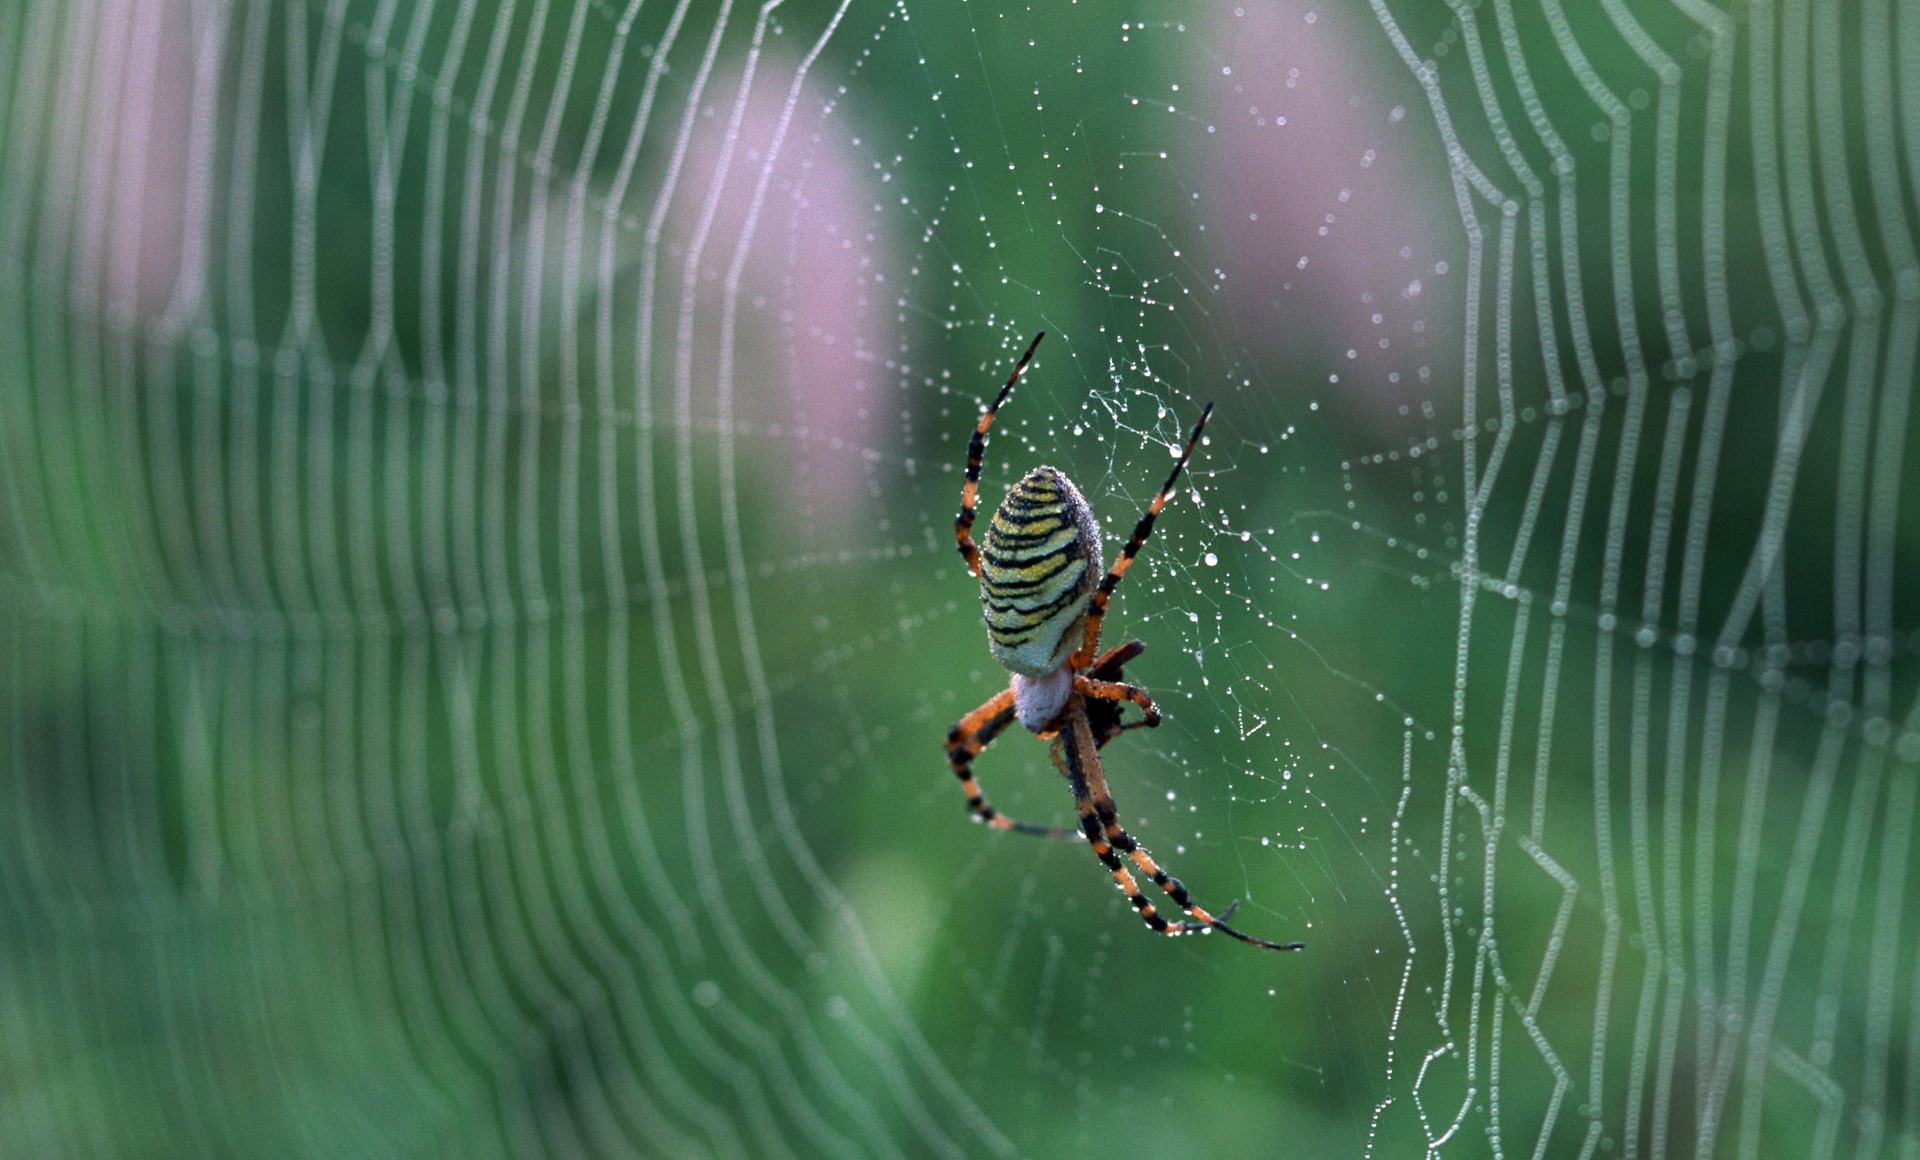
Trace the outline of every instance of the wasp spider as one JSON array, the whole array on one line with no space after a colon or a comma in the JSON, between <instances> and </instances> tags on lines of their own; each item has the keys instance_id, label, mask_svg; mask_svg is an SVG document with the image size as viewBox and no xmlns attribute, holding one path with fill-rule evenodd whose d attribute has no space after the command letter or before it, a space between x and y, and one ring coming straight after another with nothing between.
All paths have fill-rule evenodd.
<instances>
[{"instance_id":1,"label":"wasp spider","mask_svg":"<svg viewBox=\"0 0 1920 1160\"><path fill-rule=\"evenodd\" d=\"M987 430L1045 334L1041 332L1026 351L971 435L956 531L959 552L979 582L991 654L1010 674L1010 685L950 728L945 747L975 819L999 828L1053 837L1084 836L1150 929L1170 936L1215 929L1250 944L1274 950L1300 950L1300 943L1278 944L1250 936L1226 924L1238 902L1216 916L1198 906L1180 880L1168 874L1120 824L1097 751L1127 729L1157 726L1161 714L1146 691L1123 681L1122 667L1146 648L1136 639L1097 655L1102 620L1121 578L1149 537L1156 517L1173 493L1177 477L1197 445L1212 404L1204 410L1166 481L1146 510L1112 568L1103 573L1099 526L1088 504L1065 474L1050 466L1037 466L1016 484L990 518L980 546L971 537ZM1078 832L1016 820L996 811L984 797L970 769L974 758L1015 720L1041 738L1052 738L1051 758L1072 787L1079 823ZM1171 922L1156 910L1127 867L1128 860L1191 917ZM1122 722L1122 712L1127 703L1139 706L1142 716Z\"/></svg>"}]
</instances>

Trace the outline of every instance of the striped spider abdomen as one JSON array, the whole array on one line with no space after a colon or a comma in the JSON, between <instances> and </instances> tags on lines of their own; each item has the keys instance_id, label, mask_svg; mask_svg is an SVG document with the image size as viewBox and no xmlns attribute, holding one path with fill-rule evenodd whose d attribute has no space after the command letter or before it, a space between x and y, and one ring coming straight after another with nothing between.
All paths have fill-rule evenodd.
<instances>
[{"instance_id":1,"label":"striped spider abdomen","mask_svg":"<svg viewBox=\"0 0 1920 1160\"><path fill-rule=\"evenodd\" d=\"M1089 602L1103 569L1098 525L1088 503L1064 473L1045 465L1028 472L1009 492L990 518L981 543L981 597L992 657L1010 672L1035 679L1053 673L1080 644Z\"/></svg>"}]
</instances>

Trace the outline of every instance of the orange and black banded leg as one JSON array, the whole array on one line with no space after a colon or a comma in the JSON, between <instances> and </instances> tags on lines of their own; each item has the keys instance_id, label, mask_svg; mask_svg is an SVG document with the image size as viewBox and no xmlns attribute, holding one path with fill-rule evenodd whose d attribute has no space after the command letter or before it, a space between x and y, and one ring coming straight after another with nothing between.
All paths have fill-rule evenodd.
<instances>
[{"instance_id":1,"label":"orange and black banded leg","mask_svg":"<svg viewBox=\"0 0 1920 1160\"><path fill-rule=\"evenodd\" d=\"M1304 943L1278 944L1245 934L1223 921L1237 908L1237 902L1215 917L1193 901L1183 882L1162 870L1146 849L1121 827L1085 714L1077 708L1084 703L1077 698L1068 705L1069 727L1062 730L1062 740L1073 779L1082 828L1093 843L1096 829L1102 839L1095 845L1125 852L1134 865L1196 921L1174 924L1148 922L1157 930L1172 934L1210 927L1248 944L1275 950L1302 950ZM1152 910L1143 897L1135 900L1130 890L1129 897L1144 916Z\"/></svg>"},{"instance_id":2,"label":"orange and black banded leg","mask_svg":"<svg viewBox=\"0 0 1920 1160\"><path fill-rule=\"evenodd\" d=\"M1148 927L1158 933L1172 936L1197 932L1206 929L1205 923L1181 921L1170 922L1154 907L1105 836L1085 773L1083 754L1090 755L1091 750L1083 750L1069 741L1074 729L1063 729L1054 746L1054 760L1068 778L1072 787L1083 836ZM1084 715L1079 715L1075 726L1085 726Z\"/></svg>"},{"instance_id":3,"label":"orange and black banded leg","mask_svg":"<svg viewBox=\"0 0 1920 1160\"><path fill-rule=\"evenodd\" d=\"M1174 493L1177 478L1195 449L1214 405L1207 403L1186 444L1162 487L1138 522L1130 538L1108 572L1100 581L1090 602L1085 624L1082 646L1070 658L1075 670L1081 670L1090 663L1098 646L1101 625L1112 595L1120 580L1150 536L1158 514Z\"/></svg>"},{"instance_id":4,"label":"orange and black banded leg","mask_svg":"<svg viewBox=\"0 0 1920 1160\"><path fill-rule=\"evenodd\" d=\"M967 799L968 809L977 820L1002 829L1050 837L1067 838L1077 837L1075 831L1016 820L998 812L984 797L971 771L972 760L985 748L1014 720L1013 692L1009 689L1003 691L964 718L950 729L946 745L950 765L960 782Z\"/></svg>"},{"instance_id":5,"label":"orange and black banded leg","mask_svg":"<svg viewBox=\"0 0 1920 1160\"><path fill-rule=\"evenodd\" d=\"M1153 727L1159 724L1161 716L1155 704L1145 690L1133 685L1120 682L1097 680L1087 676L1075 676L1074 681L1074 690L1084 697L1111 702L1130 702L1140 707L1146 716L1137 724ZM1122 730L1128 726L1119 726Z\"/></svg>"},{"instance_id":6,"label":"orange and black banded leg","mask_svg":"<svg viewBox=\"0 0 1920 1160\"><path fill-rule=\"evenodd\" d=\"M1086 708L1096 747L1104 747L1113 737L1126 730L1158 725L1158 719L1138 718L1122 723L1120 710L1129 702L1094 699L1086 701ZM1123 666L1139 655L1146 648L1145 643L1136 639L1114 647L1103 653L1085 675L1095 681L1108 682L1122 682Z\"/></svg>"},{"instance_id":7,"label":"orange and black banded leg","mask_svg":"<svg viewBox=\"0 0 1920 1160\"><path fill-rule=\"evenodd\" d=\"M960 511L955 522L958 549L971 575L980 575L979 550L970 533L975 521L979 479L983 461L986 433L1000 406L1004 403L1044 335L1043 331L1037 334L1014 368L1007 381L992 404L982 416L970 438Z\"/></svg>"},{"instance_id":8,"label":"orange and black banded leg","mask_svg":"<svg viewBox=\"0 0 1920 1160\"><path fill-rule=\"evenodd\" d=\"M1102 653L1085 674L1095 680L1118 681L1122 678L1122 668L1146 650L1145 642L1134 639L1113 647Z\"/></svg>"}]
</instances>

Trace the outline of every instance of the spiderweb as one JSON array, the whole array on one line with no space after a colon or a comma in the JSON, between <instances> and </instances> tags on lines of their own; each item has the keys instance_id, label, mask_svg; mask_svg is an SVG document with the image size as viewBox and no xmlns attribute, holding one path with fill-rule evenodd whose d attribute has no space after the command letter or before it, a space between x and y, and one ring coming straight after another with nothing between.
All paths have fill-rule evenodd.
<instances>
[{"instance_id":1,"label":"spiderweb","mask_svg":"<svg viewBox=\"0 0 1920 1160\"><path fill-rule=\"evenodd\" d=\"M1486 2L1225 8L425 0L261 5L103 0L0 9L0 739L0 1150L10 1155L1051 1156L1117 1145L1144 1155L1911 1156L1920 1151L1913 838L1920 758L1913 389L1919 294L1920 27L1910 5ZM1105 750L1123 821L1209 906L1300 954L1149 936L1085 848L970 827L939 749L948 725L1002 687L951 539L966 432L1026 341L1050 333L991 435L984 502L1039 461L1072 474L1118 545L1204 402L1217 404L1206 442L1117 598L1105 639L1148 642L1129 670L1168 715ZM1072 816L1042 742L1008 735L975 767L997 807L1037 822Z\"/></svg>"}]
</instances>

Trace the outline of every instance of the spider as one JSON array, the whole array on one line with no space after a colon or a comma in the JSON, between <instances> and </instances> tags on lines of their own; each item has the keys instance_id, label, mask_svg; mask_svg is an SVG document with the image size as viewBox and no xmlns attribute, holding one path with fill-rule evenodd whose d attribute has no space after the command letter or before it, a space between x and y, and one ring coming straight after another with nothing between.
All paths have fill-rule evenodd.
<instances>
[{"instance_id":1,"label":"spider","mask_svg":"<svg viewBox=\"0 0 1920 1160\"><path fill-rule=\"evenodd\" d=\"M1010 686L955 723L946 740L947 756L975 819L998 828L1056 838L1084 837L1150 929L1171 936L1216 929L1240 941L1272 950L1301 950L1301 943L1281 944L1252 937L1226 924L1238 902L1216 916L1198 906L1180 880L1166 873L1121 825L1097 752L1126 729L1157 726L1162 716L1147 691L1123 681L1122 667L1143 652L1146 644L1135 639L1098 654L1101 624L1118 583L1150 535L1156 516L1174 493L1176 479L1197 445L1213 405L1206 406L1165 483L1145 511L1112 568L1094 582L1102 569L1099 527L1087 502L1064 473L1050 466L1037 466L1018 482L991 516L980 546L971 537L987 430L1042 339L1037 335L971 434L956 533L960 555L979 582L991 654L1010 674ZM1019 821L1000 813L986 801L971 770L973 760L1015 719L1040 738L1052 740L1051 759L1073 789L1079 831ZM1122 854L1191 917L1172 922L1158 912L1139 887ZM1122 711L1131 702L1144 715L1123 722Z\"/></svg>"}]
</instances>

